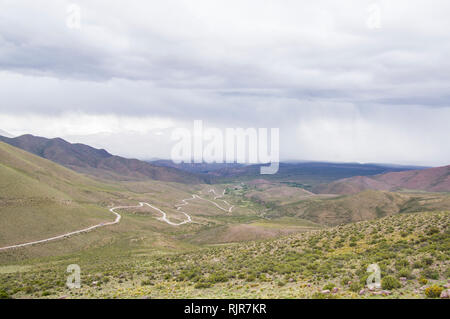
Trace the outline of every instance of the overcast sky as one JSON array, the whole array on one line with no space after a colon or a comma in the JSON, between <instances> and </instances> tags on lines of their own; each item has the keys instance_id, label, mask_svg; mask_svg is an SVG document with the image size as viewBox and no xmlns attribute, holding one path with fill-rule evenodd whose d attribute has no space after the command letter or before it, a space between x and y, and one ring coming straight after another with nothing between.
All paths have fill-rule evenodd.
<instances>
[{"instance_id":1,"label":"overcast sky","mask_svg":"<svg viewBox=\"0 0 450 319\"><path fill-rule=\"evenodd\" d=\"M432 165L450 165L450 0L342 1L258 0L114 1L0 0L0 129L15 135L27 133L49 137L57 136L107 149L116 154L144 159L169 157L172 144L170 134L174 127L191 127L193 119L203 120L205 127L280 127L281 159L373 162ZM76 16L78 6L81 10L79 28Z\"/></svg>"}]
</instances>

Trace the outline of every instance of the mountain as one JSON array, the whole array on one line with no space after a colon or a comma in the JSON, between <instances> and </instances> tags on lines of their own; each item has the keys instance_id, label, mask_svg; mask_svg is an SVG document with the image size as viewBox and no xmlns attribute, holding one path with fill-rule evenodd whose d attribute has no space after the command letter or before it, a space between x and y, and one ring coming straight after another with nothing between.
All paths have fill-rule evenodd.
<instances>
[{"instance_id":1,"label":"mountain","mask_svg":"<svg viewBox=\"0 0 450 319\"><path fill-rule=\"evenodd\" d=\"M359 176L342 179L326 184L319 185L313 188L313 192L321 194L354 194L368 189L375 190L395 191L398 190L418 190L430 192L450 192L450 165L441 167L431 168L420 170L414 170L399 172L391 172L383 174L379 174L374 176Z\"/></svg>"},{"instance_id":2,"label":"mountain","mask_svg":"<svg viewBox=\"0 0 450 319\"><path fill-rule=\"evenodd\" d=\"M313 187L322 183L327 183L344 178L356 176L368 176L390 172L418 169L420 167L402 166L394 166L387 164L371 164L349 163L313 162L301 162L291 163L280 162L277 174L271 175L265 175L264 178L274 181L295 182L305 189L311 190ZM226 182L232 182L237 180L246 181L260 178L260 164L251 165L235 164L174 164L167 161L157 161L156 163L160 165L169 165L176 168L192 172L199 172L213 176L215 181Z\"/></svg>"},{"instance_id":3,"label":"mountain","mask_svg":"<svg viewBox=\"0 0 450 319\"><path fill-rule=\"evenodd\" d=\"M218 174L216 172L228 169L233 169L242 167L246 167L244 164L232 163L187 163L181 163L177 164L170 160L159 159L155 160L151 160L147 162L158 166L162 166L176 168L185 171L195 173L207 174L216 175L220 175L220 173Z\"/></svg>"},{"instance_id":4,"label":"mountain","mask_svg":"<svg viewBox=\"0 0 450 319\"><path fill-rule=\"evenodd\" d=\"M8 245L46 238L85 227L102 222L115 220L108 210L100 203L108 203L112 199L120 199L120 187L108 185L98 182L55 163L4 143L0 142L0 236L0 247Z\"/></svg>"},{"instance_id":5,"label":"mountain","mask_svg":"<svg viewBox=\"0 0 450 319\"><path fill-rule=\"evenodd\" d=\"M179 170L175 168L159 166L135 159L129 159L113 155L102 149L98 149L82 144L72 144L60 138L49 139L31 135L23 135L15 138L0 137L0 141L4 142L74 170L81 173L87 174L101 178L116 180L143 180L150 179L170 182L189 183L202 183L209 182L210 178Z\"/></svg>"}]
</instances>

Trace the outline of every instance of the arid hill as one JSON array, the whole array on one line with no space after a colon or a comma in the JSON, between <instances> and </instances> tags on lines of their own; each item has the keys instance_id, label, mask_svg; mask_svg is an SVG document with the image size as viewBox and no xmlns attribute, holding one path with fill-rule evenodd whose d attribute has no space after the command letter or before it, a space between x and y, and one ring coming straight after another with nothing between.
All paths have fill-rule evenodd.
<instances>
[{"instance_id":1,"label":"arid hill","mask_svg":"<svg viewBox=\"0 0 450 319\"><path fill-rule=\"evenodd\" d=\"M322 184L314 187L313 192L323 194L354 194L366 190L383 190L387 191L408 190L418 190L432 192L450 192L450 164L449 166L439 167L420 170L414 170L399 172L392 172L371 176L359 176L342 179L326 184Z\"/></svg>"}]
</instances>

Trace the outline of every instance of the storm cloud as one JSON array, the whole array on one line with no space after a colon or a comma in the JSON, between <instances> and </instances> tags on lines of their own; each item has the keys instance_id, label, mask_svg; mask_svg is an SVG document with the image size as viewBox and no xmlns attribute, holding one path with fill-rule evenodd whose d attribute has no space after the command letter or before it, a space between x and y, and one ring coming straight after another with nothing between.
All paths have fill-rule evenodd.
<instances>
[{"instance_id":1,"label":"storm cloud","mask_svg":"<svg viewBox=\"0 0 450 319\"><path fill-rule=\"evenodd\" d=\"M58 136L108 149L117 154L141 158L168 157L170 148L170 130L175 127L192 125L192 120L201 119L207 126L226 127L280 127L282 159L376 162L435 165L449 164L450 108L450 19L450 4L447 0L385 1L252 1L248 0L160 1L16 1L2 0L0 4L0 128L15 135L27 133L52 137ZM71 4L80 9L80 26L74 28L67 23L73 13ZM374 16L374 7L376 12L379 25L369 25Z\"/></svg>"}]
</instances>

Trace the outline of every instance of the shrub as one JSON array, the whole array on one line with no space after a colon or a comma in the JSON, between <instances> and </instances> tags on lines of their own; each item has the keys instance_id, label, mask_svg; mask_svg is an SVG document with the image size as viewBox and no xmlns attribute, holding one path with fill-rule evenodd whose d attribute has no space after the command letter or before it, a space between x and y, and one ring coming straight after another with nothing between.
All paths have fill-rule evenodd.
<instances>
[{"instance_id":1,"label":"shrub","mask_svg":"<svg viewBox=\"0 0 450 319\"><path fill-rule=\"evenodd\" d=\"M227 282L228 280L229 279L227 274L223 272L215 272L209 276L208 281L212 282L213 283L223 282Z\"/></svg>"},{"instance_id":2,"label":"shrub","mask_svg":"<svg viewBox=\"0 0 450 319\"><path fill-rule=\"evenodd\" d=\"M350 291L358 293L356 292L359 292L363 287L363 285L356 281L355 281L351 283L349 287Z\"/></svg>"},{"instance_id":3,"label":"shrub","mask_svg":"<svg viewBox=\"0 0 450 319\"><path fill-rule=\"evenodd\" d=\"M142 286L145 286L152 285L152 281L150 280L142 280L141 283Z\"/></svg>"},{"instance_id":4,"label":"shrub","mask_svg":"<svg viewBox=\"0 0 450 319\"><path fill-rule=\"evenodd\" d=\"M427 284L428 282L428 280L426 278L422 277L419 279L419 283L423 285Z\"/></svg>"},{"instance_id":5,"label":"shrub","mask_svg":"<svg viewBox=\"0 0 450 319\"><path fill-rule=\"evenodd\" d=\"M421 272L421 275L426 278L435 280L439 279L439 274L438 272L428 268Z\"/></svg>"},{"instance_id":6,"label":"shrub","mask_svg":"<svg viewBox=\"0 0 450 319\"><path fill-rule=\"evenodd\" d=\"M200 282L196 283L194 287L197 289L208 288L212 287L212 284L209 282Z\"/></svg>"},{"instance_id":7,"label":"shrub","mask_svg":"<svg viewBox=\"0 0 450 319\"><path fill-rule=\"evenodd\" d=\"M423 262L427 265L432 265L434 260L433 259L432 257L425 257L423 260Z\"/></svg>"},{"instance_id":8,"label":"shrub","mask_svg":"<svg viewBox=\"0 0 450 319\"><path fill-rule=\"evenodd\" d=\"M404 268L409 267L409 261L406 259L401 259L397 261L396 260L395 267L398 270Z\"/></svg>"},{"instance_id":9,"label":"shrub","mask_svg":"<svg viewBox=\"0 0 450 319\"><path fill-rule=\"evenodd\" d=\"M0 299L11 299L11 298L7 292L5 290L1 289L0 290Z\"/></svg>"},{"instance_id":10,"label":"shrub","mask_svg":"<svg viewBox=\"0 0 450 319\"><path fill-rule=\"evenodd\" d=\"M402 268L398 273L398 277L405 277L409 279L413 279L414 276L412 274L411 269L407 268Z\"/></svg>"},{"instance_id":11,"label":"shrub","mask_svg":"<svg viewBox=\"0 0 450 319\"><path fill-rule=\"evenodd\" d=\"M440 297L440 295L443 290L443 288L436 285L434 285L425 289L425 295L429 298L436 298Z\"/></svg>"},{"instance_id":12,"label":"shrub","mask_svg":"<svg viewBox=\"0 0 450 319\"><path fill-rule=\"evenodd\" d=\"M401 286L400 282L394 277L392 276L387 276L383 278L381 284L383 289L390 290L398 288L402 287Z\"/></svg>"},{"instance_id":13,"label":"shrub","mask_svg":"<svg viewBox=\"0 0 450 319\"><path fill-rule=\"evenodd\" d=\"M323 290L330 290L330 291L336 286L332 283L330 283L326 284L323 288Z\"/></svg>"}]
</instances>

